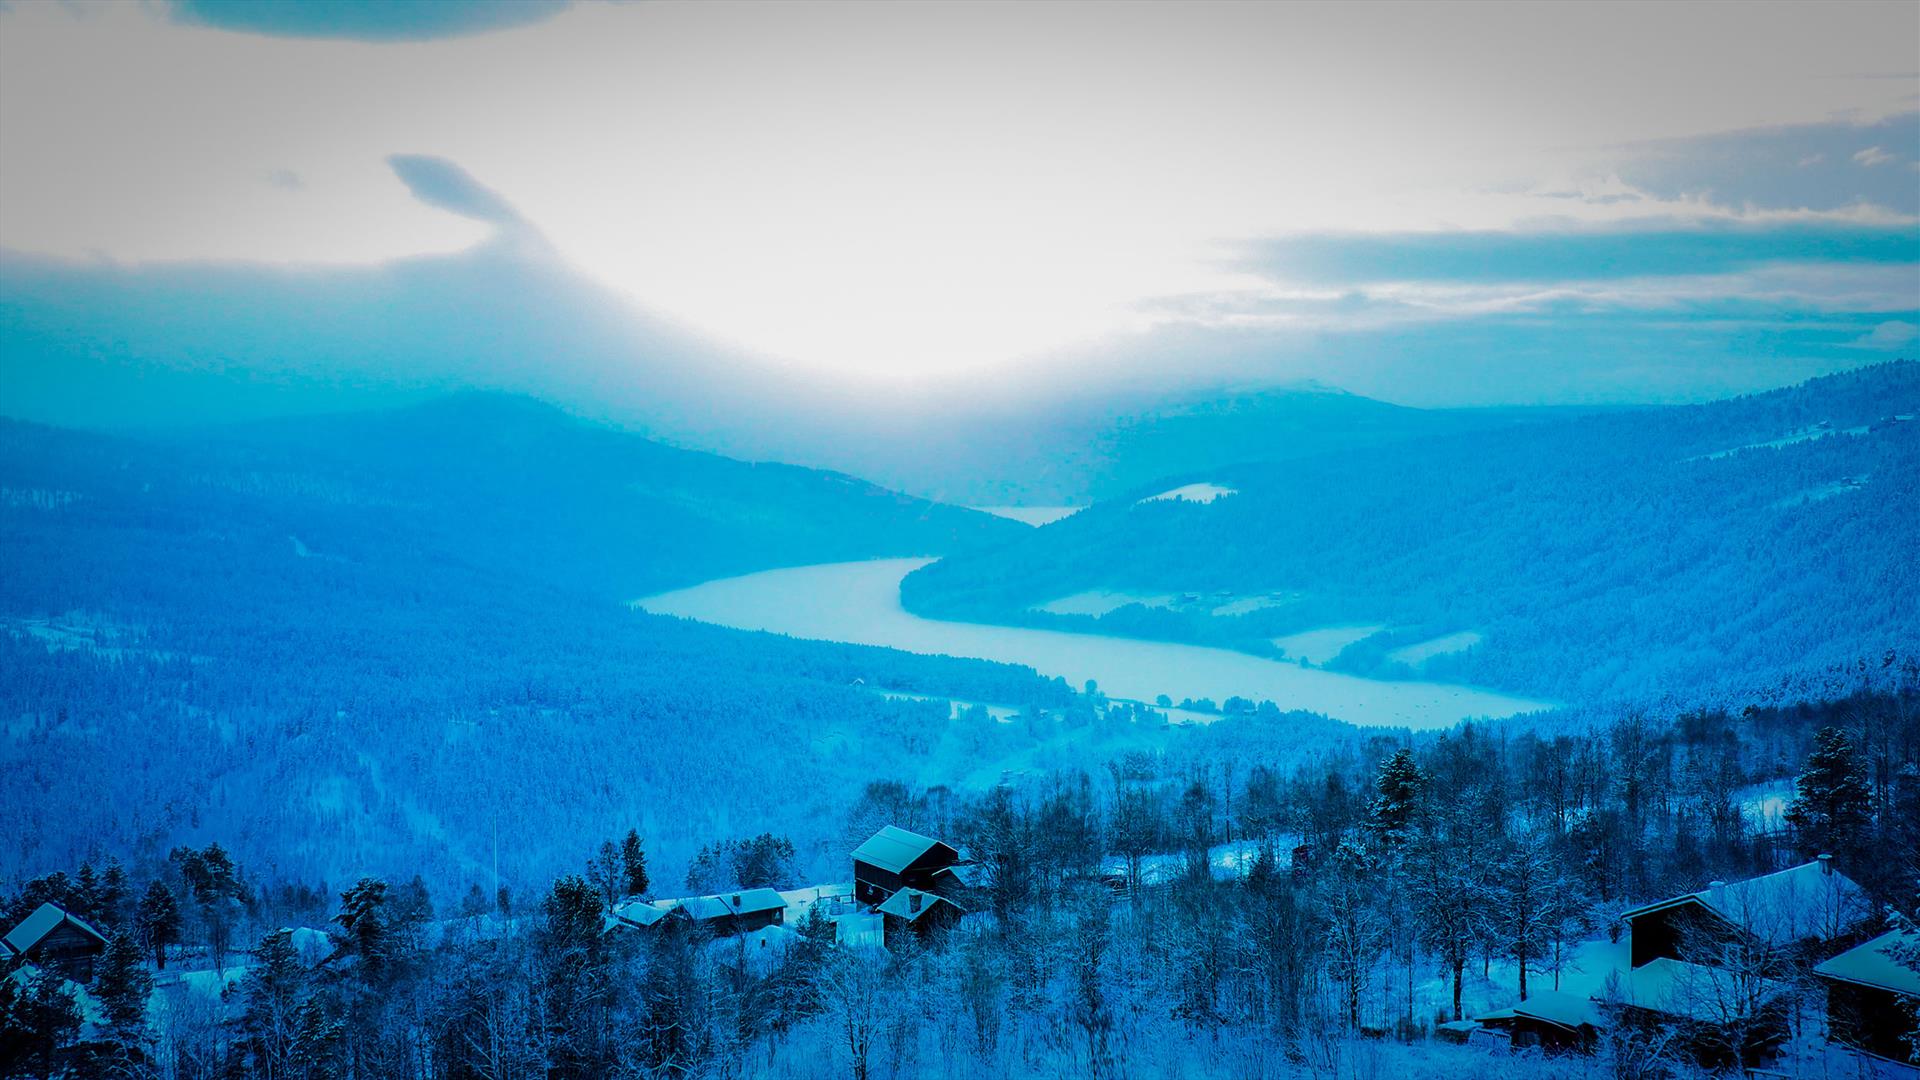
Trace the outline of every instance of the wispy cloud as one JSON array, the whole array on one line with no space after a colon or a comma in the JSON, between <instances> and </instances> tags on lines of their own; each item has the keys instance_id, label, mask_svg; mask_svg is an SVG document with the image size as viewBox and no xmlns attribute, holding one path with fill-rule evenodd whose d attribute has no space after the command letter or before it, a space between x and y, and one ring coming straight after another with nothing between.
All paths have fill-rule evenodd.
<instances>
[{"instance_id":1,"label":"wispy cloud","mask_svg":"<svg viewBox=\"0 0 1920 1080\"><path fill-rule=\"evenodd\" d=\"M167 8L170 18L179 23L273 36L385 41L417 41L469 35L534 24L558 14L570 5L568 0L278 0L174 0Z\"/></svg>"}]
</instances>

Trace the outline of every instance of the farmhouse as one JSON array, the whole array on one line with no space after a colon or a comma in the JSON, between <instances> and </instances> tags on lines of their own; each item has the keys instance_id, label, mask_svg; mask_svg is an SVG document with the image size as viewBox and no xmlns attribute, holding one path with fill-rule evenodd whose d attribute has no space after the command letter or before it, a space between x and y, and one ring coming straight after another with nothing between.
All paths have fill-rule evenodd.
<instances>
[{"instance_id":1,"label":"farmhouse","mask_svg":"<svg viewBox=\"0 0 1920 1080\"><path fill-rule=\"evenodd\" d=\"M688 898L677 902L671 909L672 914L692 919L698 925L719 936L747 933L783 923L786 903L777 891L770 888L755 888L717 895Z\"/></svg>"},{"instance_id":2,"label":"farmhouse","mask_svg":"<svg viewBox=\"0 0 1920 1080\"><path fill-rule=\"evenodd\" d=\"M615 906L606 920L606 929L648 929L667 918L670 910L642 900L634 899Z\"/></svg>"},{"instance_id":3,"label":"farmhouse","mask_svg":"<svg viewBox=\"0 0 1920 1080\"><path fill-rule=\"evenodd\" d=\"M1830 1037L1875 1055L1905 1062L1910 1052L1902 1036L1911 1028L1913 1009L1920 1004L1920 973L1896 960L1891 948L1898 945L1920 950L1920 934L1888 932L1846 951L1816 966L1813 971L1826 986Z\"/></svg>"},{"instance_id":4,"label":"farmhouse","mask_svg":"<svg viewBox=\"0 0 1920 1080\"><path fill-rule=\"evenodd\" d=\"M1742 942L1792 950L1808 956L1825 944L1840 941L1858 929L1873 912L1861 886L1833 869L1830 856L1822 855L1813 862L1736 883L1712 882L1706 890L1683 894L1626 911L1622 916L1631 930L1631 966L1636 969L1662 959L1711 962L1710 954L1731 943Z\"/></svg>"},{"instance_id":5,"label":"farmhouse","mask_svg":"<svg viewBox=\"0 0 1920 1080\"><path fill-rule=\"evenodd\" d=\"M85 921L51 902L43 903L0 940L0 959L42 964L60 971L76 981L85 982L91 979L95 958L106 949L107 941L102 934Z\"/></svg>"},{"instance_id":6,"label":"farmhouse","mask_svg":"<svg viewBox=\"0 0 1920 1080\"><path fill-rule=\"evenodd\" d=\"M879 905L904 887L933 892L946 892L955 884L952 876L941 873L961 863L959 852L943 842L890 825L882 828L853 852L856 900L864 904Z\"/></svg>"}]
</instances>

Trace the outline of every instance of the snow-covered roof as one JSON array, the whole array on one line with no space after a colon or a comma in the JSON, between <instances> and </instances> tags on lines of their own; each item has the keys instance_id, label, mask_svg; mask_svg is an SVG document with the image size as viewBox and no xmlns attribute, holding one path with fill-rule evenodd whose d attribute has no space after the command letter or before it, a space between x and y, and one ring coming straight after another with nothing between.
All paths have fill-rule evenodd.
<instances>
[{"instance_id":1,"label":"snow-covered roof","mask_svg":"<svg viewBox=\"0 0 1920 1080\"><path fill-rule=\"evenodd\" d=\"M1482 1014L1474 1019L1480 1022L1495 1022L1521 1017L1542 1021L1573 1031L1583 1026L1607 1027L1607 1020L1591 1000L1573 994L1556 991L1538 993L1511 1007Z\"/></svg>"},{"instance_id":2,"label":"snow-covered roof","mask_svg":"<svg viewBox=\"0 0 1920 1080\"><path fill-rule=\"evenodd\" d=\"M940 841L897 827L889 825L883 827L854 851L853 857L856 861L865 862L894 873L902 872L937 846L946 847Z\"/></svg>"},{"instance_id":3,"label":"snow-covered roof","mask_svg":"<svg viewBox=\"0 0 1920 1080\"><path fill-rule=\"evenodd\" d=\"M70 923L103 945L107 942L104 936L83 919L50 902L44 902L4 936L4 943L10 955L20 955L32 949L63 923Z\"/></svg>"},{"instance_id":4,"label":"snow-covered roof","mask_svg":"<svg viewBox=\"0 0 1920 1080\"><path fill-rule=\"evenodd\" d=\"M634 899L614 907L609 917L610 927L616 925L645 928L653 925L668 915L668 910L642 900Z\"/></svg>"},{"instance_id":5,"label":"snow-covered roof","mask_svg":"<svg viewBox=\"0 0 1920 1080\"><path fill-rule=\"evenodd\" d=\"M1839 954L1815 967L1813 972L1825 977L1879 988L1910 996L1920 996L1920 973L1898 961L1887 950L1896 943L1904 943L1913 948L1920 948L1920 935L1890 931Z\"/></svg>"},{"instance_id":6,"label":"snow-covered roof","mask_svg":"<svg viewBox=\"0 0 1920 1080\"><path fill-rule=\"evenodd\" d=\"M1725 1023L1748 1017L1754 1009L1788 993L1791 988L1783 982L1668 958L1661 958L1617 973L1608 983L1608 1001L1711 1023Z\"/></svg>"},{"instance_id":7,"label":"snow-covered roof","mask_svg":"<svg viewBox=\"0 0 1920 1080\"><path fill-rule=\"evenodd\" d=\"M683 899L677 902L677 907L693 918L701 921L733 915L739 915L782 909L787 905L778 892L770 888L756 888L723 894Z\"/></svg>"},{"instance_id":8,"label":"snow-covered roof","mask_svg":"<svg viewBox=\"0 0 1920 1080\"><path fill-rule=\"evenodd\" d=\"M943 904L953 907L956 912L963 910L958 905L935 894L908 888L899 889L876 909L880 914L901 918L909 922L915 922L937 907ZM917 907L915 901L919 897Z\"/></svg>"},{"instance_id":9,"label":"snow-covered roof","mask_svg":"<svg viewBox=\"0 0 1920 1080\"><path fill-rule=\"evenodd\" d=\"M1671 898L1626 911L1621 917L1628 920L1683 904L1697 903L1769 942L1783 944L1811 939L1830 940L1841 936L1872 912L1865 890L1822 860L1815 860L1796 867Z\"/></svg>"}]
</instances>

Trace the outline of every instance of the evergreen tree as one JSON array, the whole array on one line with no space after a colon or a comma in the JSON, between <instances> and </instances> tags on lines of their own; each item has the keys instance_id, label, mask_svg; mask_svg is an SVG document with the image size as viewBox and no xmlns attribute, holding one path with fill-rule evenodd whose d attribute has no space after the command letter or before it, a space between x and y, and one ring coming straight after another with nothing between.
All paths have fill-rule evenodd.
<instances>
[{"instance_id":1,"label":"evergreen tree","mask_svg":"<svg viewBox=\"0 0 1920 1080\"><path fill-rule=\"evenodd\" d=\"M126 872L117 859L110 859L105 870L102 874L96 894L95 917L101 925L111 928L120 926L125 920L125 908L130 888Z\"/></svg>"},{"instance_id":2,"label":"evergreen tree","mask_svg":"<svg viewBox=\"0 0 1920 1080\"><path fill-rule=\"evenodd\" d=\"M141 934L151 949L157 968L165 969L166 947L180 940L181 916L171 890L159 879L150 884L139 905L138 922Z\"/></svg>"},{"instance_id":3,"label":"evergreen tree","mask_svg":"<svg viewBox=\"0 0 1920 1080\"><path fill-rule=\"evenodd\" d=\"M1786 819L1796 829L1807 854L1828 853L1846 855L1857 851L1871 821L1871 792L1857 752L1843 731L1831 726L1820 729L1805 768L1796 780L1796 795L1786 812Z\"/></svg>"},{"instance_id":4,"label":"evergreen tree","mask_svg":"<svg viewBox=\"0 0 1920 1080\"><path fill-rule=\"evenodd\" d=\"M387 908L388 884L378 878L362 878L356 885L341 894L341 910L333 920L341 929L334 936L334 956L351 956L357 959L362 978L369 987L379 987L385 983L396 965L396 945L389 925Z\"/></svg>"},{"instance_id":5,"label":"evergreen tree","mask_svg":"<svg viewBox=\"0 0 1920 1080\"><path fill-rule=\"evenodd\" d=\"M136 1031L144 1026L147 1003L152 991L152 978L143 965L139 947L130 934L121 929L110 937L92 986L92 994L99 1003L108 1025L115 1030Z\"/></svg>"},{"instance_id":6,"label":"evergreen tree","mask_svg":"<svg viewBox=\"0 0 1920 1080\"><path fill-rule=\"evenodd\" d=\"M250 1059L251 1072L265 1076L285 1076L294 1074L293 1062L299 1048L306 1007L307 971L293 945L289 931L279 930L267 934L252 954L252 962L243 985L247 1008L240 1021L241 1040Z\"/></svg>"},{"instance_id":7,"label":"evergreen tree","mask_svg":"<svg viewBox=\"0 0 1920 1080\"><path fill-rule=\"evenodd\" d=\"M1402 748L1381 763L1375 782L1376 794L1370 805L1367 823L1369 829L1389 845L1396 845L1403 840L1412 822L1428 780L1410 749Z\"/></svg>"},{"instance_id":8,"label":"evergreen tree","mask_svg":"<svg viewBox=\"0 0 1920 1080\"><path fill-rule=\"evenodd\" d=\"M641 838L636 830L630 830L621 845L621 860L625 881L626 895L636 897L645 896L650 883L648 873L646 855Z\"/></svg>"}]
</instances>

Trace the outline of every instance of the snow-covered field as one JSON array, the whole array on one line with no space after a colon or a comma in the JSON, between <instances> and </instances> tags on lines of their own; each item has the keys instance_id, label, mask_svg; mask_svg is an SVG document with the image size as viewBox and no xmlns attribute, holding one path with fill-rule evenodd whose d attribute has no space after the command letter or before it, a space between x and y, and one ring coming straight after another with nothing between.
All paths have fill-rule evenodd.
<instances>
[{"instance_id":1,"label":"snow-covered field","mask_svg":"<svg viewBox=\"0 0 1920 1080\"><path fill-rule=\"evenodd\" d=\"M1132 604L1137 604L1151 608L1166 608L1172 606L1177 597L1173 594L1146 594L1110 589L1092 589L1054 599L1033 609L1046 613L1066 615L1084 615L1098 617Z\"/></svg>"},{"instance_id":2,"label":"snow-covered field","mask_svg":"<svg viewBox=\"0 0 1920 1080\"><path fill-rule=\"evenodd\" d=\"M1141 503L1165 501L1176 501L1204 504L1239 493L1236 489L1206 482L1185 485L1139 500Z\"/></svg>"},{"instance_id":3,"label":"snow-covered field","mask_svg":"<svg viewBox=\"0 0 1920 1080\"><path fill-rule=\"evenodd\" d=\"M1047 676L1061 676L1076 688L1091 678L1113 697L1150 701L1156 697L1270 700L1282 708L1314 711L1362 725L1444 728L1470 717L1500 717L1551 708L1553 704L1471 687L1415 681L1382 681L1323 671L1222 649L1076 633L929 620L907 613L899 604L899 581L927 559L885 559L790 568L719 580L634 602L644 610L744 629L1029 665Z\"/></svg>"},{"instance_id":4,"label":"snow-covered field","mask_svg":"<svg viewBox=\"0 0 1920 1080\"><path fill-rule=\"evenodd\" d=\"M1084 508L1076 506L977 506L970 509L1018 521L1037 527L1042 526L1069 516Z\"/></svg>"},{"instance_id":5,"label":"snow-covered field","mask_svg":"<svg viewBox=\"0 0 1920 1080\"><path fill-rule=\"evenodd\" d=\"M1473 631L1461 631L1392 650L1387 653L1387 659L1416 668L1433 657L1460 652L1476 647L1482 640L1482 635Z\"/></svg>"},{"instance_id":6,"label":"snow-covered field","mask_svg":"<svg viewBox=\"0 0 1920 1080\"><path fill-rule=\"evenodd\" d=\"M1383 624L1326 627L1270 639L1273 645L1282 650L1285 657L1291 660L1303 659L1310 663L1326 663L1347 647L1385 629Z\"/></svg>"}]
</instances>

